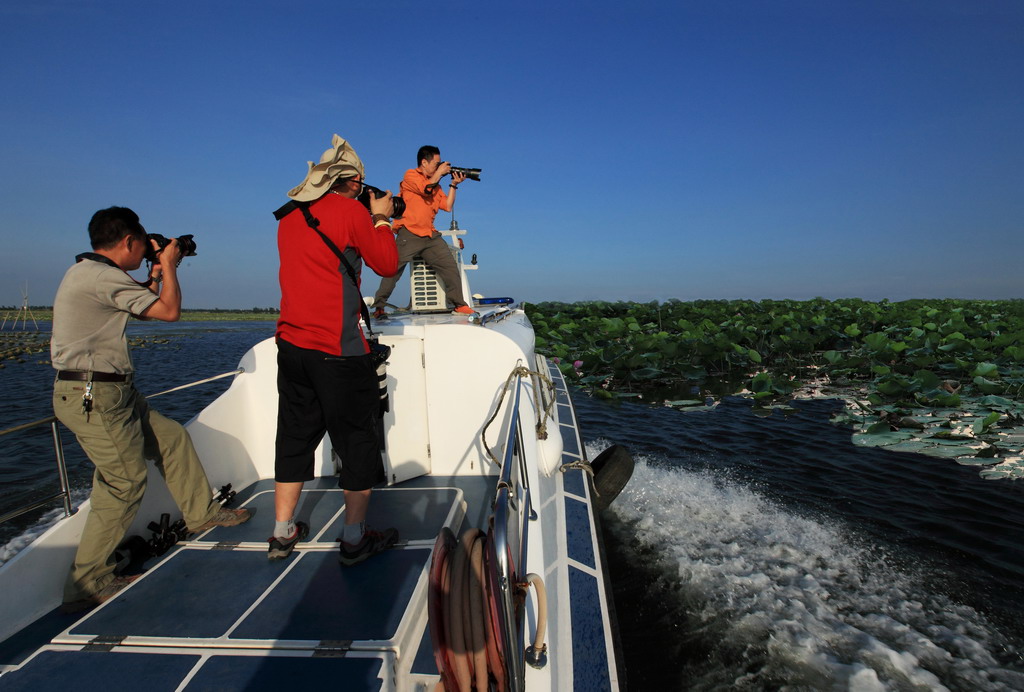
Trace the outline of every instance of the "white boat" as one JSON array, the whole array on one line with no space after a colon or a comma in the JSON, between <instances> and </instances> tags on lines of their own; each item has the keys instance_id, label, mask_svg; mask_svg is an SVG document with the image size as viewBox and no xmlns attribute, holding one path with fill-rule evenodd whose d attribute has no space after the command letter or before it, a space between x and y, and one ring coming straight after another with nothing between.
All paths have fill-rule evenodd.
<instances>
[{"instance_id":1,"label":"white boat","mask_svg":"<svg viewBox=\"0 0 1024 692\"><path fill-rule=\"evenodd\" d=\"M442 679L448 689L466 689L467 680L479 681L474 689L529 690L617 690L622 684L611 602L586 455L568 391L557 366L534 352L534 332L524 311L511 304L477 304L479 319L447 313L438 280L419 262L411 268L412 309L372 324L391 351L386 370L390 409L384 418L387 486L374 491L367 523L399 529L399 545L353 568L338 565L336 540L344 519L344 497L337 487L329 437L317 449L318 479L305 485L296 516L312 526L308 539L285 561L267 561L267 540L273 525L273 472L277 406L276 347L272 338L255 345L242 359L229 389L186 424L215 489L228 484L237 492L229 505L256 511L249 523L189 536L146 563L144 576L84 616L59 613L62 588L80 536L89 503L55 524L0 569L0 689L106 690L115 685L150 690L260 689L433 690ZM161 479L152 479L130 536L150 537L149 524L177 511ZM460 533L467 543L476 531L487 536L463 557L454 546ZM467 296L470 288L460 253L455 248Z\"/></svg>"}]
</instances>

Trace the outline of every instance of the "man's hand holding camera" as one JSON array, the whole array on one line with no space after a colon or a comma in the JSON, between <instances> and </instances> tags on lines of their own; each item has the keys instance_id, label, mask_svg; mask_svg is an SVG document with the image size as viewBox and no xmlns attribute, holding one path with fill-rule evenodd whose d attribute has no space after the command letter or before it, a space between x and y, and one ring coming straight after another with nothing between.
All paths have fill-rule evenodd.
<instances>
[{"instance_id":1,"label":"man's hand holding camera","mask_svg":"<svg viewBox=\"0 0 1024 692\"><path fill-rule=\"evenodd\" d=\"M156 259L153 264L154 269L170 265L176 268L180 263L182 256L182 251L177 238L173 238L161 249L158 243L155 239L150 239Z\"/></svg>"},{"instance_id":2,"label":"man's hand holding camera","mask_svg":"<svg viewBox=\"0 0 1024 692\"><path fill-rule=\"evenodd\" d=\"M368 198L369 202L369 210L372 216L383 216L389 219L394 215L394 208L391 191L387 190L383 196L377 197L371 194Z\"/></svg>"}]
</instances>

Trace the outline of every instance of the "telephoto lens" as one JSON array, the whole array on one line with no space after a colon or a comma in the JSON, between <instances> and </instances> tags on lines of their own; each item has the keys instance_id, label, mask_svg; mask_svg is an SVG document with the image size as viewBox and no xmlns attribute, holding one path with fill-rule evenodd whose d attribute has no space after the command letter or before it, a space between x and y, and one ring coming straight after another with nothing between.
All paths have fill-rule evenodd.
<instances>
[{"instance_id":1,"label":"telephoto lens","mask_svg":"<svg viewBox=\"0 0 1024 692\"><path fill-rule=\"evenodd\" d=\"M450 173L460 173L470 180L479 181L482 169L476 168L466 168L451 166L450 169Z\"/></svg>"}]
</instances>

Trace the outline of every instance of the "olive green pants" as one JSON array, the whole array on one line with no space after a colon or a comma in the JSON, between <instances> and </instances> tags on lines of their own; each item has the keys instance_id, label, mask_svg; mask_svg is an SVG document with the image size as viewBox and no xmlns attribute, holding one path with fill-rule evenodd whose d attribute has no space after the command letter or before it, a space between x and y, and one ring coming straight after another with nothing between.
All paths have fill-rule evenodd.
<instances>
[{"instance_id":1,"label":"olive green pants","mask_svg":"<svg viewBox=\"0 0 1024 692\"><path fill-rule=\"evenodd\" d=\"M81 540L64 592L65 603L98 593L114 579L114 552L137 514L147 483L147 458L154 461L190 529L200 526L213 518L220 506L213 501L210 484L189 436L183 426L150 408L130 381L123 383L94 382L92 390L93 406L88 414L83 407L84 382L56 380L54 387L53 404L56 417L71 430L95 467L90 509Z\"/></svg>"},{"instance_id":2,"label":"olive green pants","mask_svg":"<svg viewBox=\"0 0 1024 692\"><path fill-rule=\"evenodd\" d=\"M401 277L405 267L416 255L421 256L426 263L444 283L447 298L456 308L468 304L463 296L461 276L452 253L452 246L437 232L430 237L420 237L403 227L397 232L396 241L398 252L398 270L392 277L383 277L379 288L375 295L372 307L383 308Z\"/></svg>"}]
</instances>

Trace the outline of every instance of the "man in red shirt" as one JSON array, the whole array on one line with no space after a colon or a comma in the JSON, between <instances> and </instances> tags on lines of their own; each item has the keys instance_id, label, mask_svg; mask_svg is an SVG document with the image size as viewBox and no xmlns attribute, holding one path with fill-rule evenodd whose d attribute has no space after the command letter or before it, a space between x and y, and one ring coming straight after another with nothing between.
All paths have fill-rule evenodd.
<instances>
[{"instance_id":1,"label":"man in red shirt","mask_svg":"<svg viewBox=\"0 0 1024 692\"><path fill-rule=\"evenodd\" d=\"M389 219L393 211L390 191L379 199L370 194L370 212L356 198L363 189L364 166L350 145L336 134L331 148L324 152L319 165L312 164L305 180L287 194L318 222L319 234L311 227L300 207L280 219L278 234L282 299L277 331L279 407L275 462L275 530L269 541L268 559L285 559L310 528L293 517L304 482L314 478L314 451L327 431L342 462L338 484L345 492L346 512L339 559L344 565L353 564L394 545L399 535L394 528L376 532L364 526L372 487L385 479L377 429L379 393L376 369L359 323L362 300L358 279L363 261L379 275L387 276L397 272L397 253ZM331 241L354 269L353 278L322 235Z\"/></svg>"},{"instance_id":2,"label":"man in red shirt","mask_svg":"<svg viewBox=\"0 0 1024 692\"><path fill-rule=\"evenodd\" d=\"M385 315L385 306L407 263L419 254L444 282L447 298L453 305L455 314L474 314L463 296L461 276L451 251L451 247L434 227L434 219L439 209L452 211L458 186L466 177L460 172L452 172L447 195L439 184L440 179L451 172L449 163L441 161L439 148L425 144L417 153L418 167L407 171L400 185L400 193L407 206L402 218L396 221L396 241L399 255L397 272L392 276L384 276L374 298L374 317L380 318Z\"/></svg>"}]
</instances>

